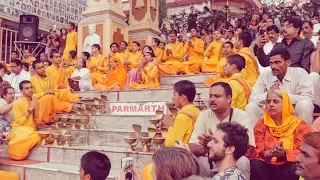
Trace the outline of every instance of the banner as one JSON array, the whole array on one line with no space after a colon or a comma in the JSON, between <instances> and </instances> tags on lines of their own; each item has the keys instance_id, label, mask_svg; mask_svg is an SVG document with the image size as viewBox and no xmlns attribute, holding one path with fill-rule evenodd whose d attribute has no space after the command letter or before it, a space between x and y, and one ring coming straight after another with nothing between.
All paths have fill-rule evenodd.
<instances>
[{"instance_id":1,"label":"banner","mask_svg":"<svg viewBox=\"0 0 320 180\"><path fill-rule=\"evenodd\" d=\"M167 112L167 108L166 103L168 102L149 102L147 103L110 103L110 114L113 115L120 115L129 116L133 115L142 116L155 116L157 110L165 111L163 112L165 113Z\"/></svg>"}]
</instances>

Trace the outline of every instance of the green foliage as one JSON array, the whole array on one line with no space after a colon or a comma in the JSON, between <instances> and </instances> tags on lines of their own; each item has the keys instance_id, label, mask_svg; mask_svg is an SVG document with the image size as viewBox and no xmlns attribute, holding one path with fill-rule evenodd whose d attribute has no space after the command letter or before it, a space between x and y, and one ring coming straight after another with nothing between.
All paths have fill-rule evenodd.
<instances>
[{"instance_id":1,"label":"green foliage","mask_svg":"<svg viewBox=\"0 0 320 180\"><path fill-rule=\"evenodd\" d=\"M159 9L159 25L160 27L162 23L164 18L167 18L167 9L166 0L159 0L158 3L159 7L158 5Z\"/></svg>"}]
</instances>

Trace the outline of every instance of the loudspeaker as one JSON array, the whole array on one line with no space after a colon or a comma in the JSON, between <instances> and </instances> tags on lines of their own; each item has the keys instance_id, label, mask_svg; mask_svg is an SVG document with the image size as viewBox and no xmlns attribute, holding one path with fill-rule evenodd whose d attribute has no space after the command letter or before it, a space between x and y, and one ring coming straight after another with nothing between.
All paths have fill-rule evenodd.
<instances>
[{"instance_id":1,"label":"loudspeaker","mask_svg":"<svg viewBox=\"0 0 320 180\"><path fill-rule=\"evenodd\" d=\"M39 20L40 19L36 16L32 15L20 15L19 28L19 41L25 41L32 42L36 42L38 38Z\"/></svg>"}]
</instances>

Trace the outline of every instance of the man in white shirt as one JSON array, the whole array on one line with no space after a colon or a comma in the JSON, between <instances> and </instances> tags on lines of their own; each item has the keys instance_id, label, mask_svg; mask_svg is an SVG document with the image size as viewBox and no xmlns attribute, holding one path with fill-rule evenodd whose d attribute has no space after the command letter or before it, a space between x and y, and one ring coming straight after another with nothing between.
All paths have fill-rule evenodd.
<instances>
[{"instance_id":1,"label":"man in white shirt","mask_svg":"<svg viewBox=\"0 0 320 180\"><path fill-rule=\"evenodd\" d=\"M21 61L17 59L12 59L10 63L10 67L12 72L9 76L4 79L4 81L7 81L10 85L12 87L15 89L15 98L17 98L21 97L21 95L19 87L20 82L24 81L25 80L29 80L30 78L30 74L26 71L22 69L22 65Z\"/></svg>"},{"instance_id":2,"label":"man in white shirt","mask_svg":"<svg viewBox=\"0 0 320 180\"><path fill-rule=\"evenodd\" d=\"M319 36L314 36L313 34L314 26L312 22L310 21L304 21L302 26L302 30L305 38L306 38L313 42L313 43L316 48L317 45L317 41L318 43Z\"/></svg>"},{"instance_id":3,"label":"man in white shirt","mask_svg":"<svg viewBox=\"0 0 320 180\"><path fill-rule=\"evenodd\" d=\"M246 107L246 112L248 112L254 125L259 120L263 117L263 110L268 90L278 88L285 90L289 95L291 101L295 106L295 114L299 117L306 121L307 124L311 125L313 118L313 108L314 90L312 82L308 74L304 69L297 67L289 67L291 62L290 59L290 55L287 49L283 47L277 47L272 50L270 54L270 65L271 71L266 71L260 75L254 87L250 96L249 103Z\"/></svg>"},{"instance_id":4,"label":"man in white shirt","mask_svg":"<svg viewBox=\"0 0 320 180\"><path fill-rule=\"evenodd\" d=\"M211 86L209 96L209 101L210 109L201 112L196 121L195 125L194 130L189 141L190 150L197 158L200 168L200 175L203 176L210 177L210 169L214 169L209 167L208 159L205 155L208 151L208 144L212 139L212 135L217 129L217 125L223 122L231 122L235 121L243 126L248 129L249 140L249 144L255 147L255 143L252 124L251 120L249 116L246 112L236 108L231 108L232 94L232 90L229 84L224 82L216 82ZM246 177L248 180L250 177L250 163L248 159L243 155L237 162L237 166L239 169Z\"/></svg>"},{"instance_id":5,"label":"man in white shirt","mask_svg":"<svg viewBox=\"0 0 320 180\"><path fill-rule=\"evenodd\" d=\"M86 67L86 63L85 59L81 58L78 58L76 65L76 68L72 75L71 74L71 79L75 81L79 81L79 87L81 91L88 91L93 90L92 82L91 77L91 75L89 71Z\"/></svg>"}]
</instances>

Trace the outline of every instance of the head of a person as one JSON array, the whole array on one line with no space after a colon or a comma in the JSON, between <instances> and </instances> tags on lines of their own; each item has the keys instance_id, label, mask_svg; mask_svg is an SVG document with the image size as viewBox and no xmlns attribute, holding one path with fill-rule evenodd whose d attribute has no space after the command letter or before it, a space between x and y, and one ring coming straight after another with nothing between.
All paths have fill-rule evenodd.
<instances>
[{"instance_id":1,"label":"head of a person","mask_svg":"<svg viewBox=\"0 0 320 180\"><path fill-rule=\"evenodd\" d=\"M225 162L229 162L233 163L239 159L240 157L245 155L249 147L249 142L248 129L247 129L241 125L236 122L224 122L217 125L217 131L214 133L213 138L208 144L209 152L209 159L215 162L219 162L223 160L228 160Z\"/></svg>"},{"instance_id":2,"label":"head of a person","mask_svg":"<svg viewBox=\"0 0 320 180\"><path fill-rule=\"evenodd\" d=\"M110 46L110 48L112 52L113 53L114 53L118 52L119 48L119 45L117 43L113 42Z\"/></svg>"},{"instance_id":3,"label":"head of a person","mask_svg":"<svg viewBox=\"0 0 320 180\"><path fill-rule=\"evenodd\" d=\"M191 35L191 37L197 37L197 32L196 28L192 28L190 31Z\"/></svg>"},{"instance_id":4,"label":"head of a person","mask_svg":"<svg viewBox=\"0 0 320 180\"><path fill-rule=\"evenodd\" d=\"M175 147L168 147L170 148L164 147L166 148L161 148L154 153L153 157L152 172L152 176L154 180L174 180L183 179L189 177L193 175L199 175L199 166L198 164L191 153L184 149Z\"/></svg>"},{"instance_id":5,"label":"head of a person","mask_svg":"<svg viewBox=\"0 0 320 180\"><path fill-rule=\"evenodd\" d=\"M37 60L33 62L32 65L33 68L38 76L45 77L46 73L45 75L46 70L43 62L39 60Z\"/></svg>"},{"instance_id":6,"label":"head of a person","mask_svg":"<svg viewBox=\"0 0 320 180\"><path fill-rule=\"evenodd\" d=\"M276 43L279 37L279 32L280 32L278 27L275 25L270 25L272 26L268 26L267 29L267 33L269 38L271 42Z\"/></svg>"},{"instance_id":7,"label":"head of a person","mask_svg":"<svg viewBox=\"0 0 320 180\"><path fill-rule=\"evenodd\" d=\"M252 17L252 19L250 20L254 21L258 21L258 18L257 14L253 14Z\"/></svg>"},{"instance_id":8,"label":"head of a person","mask_svg":"<svg viewBox=\"0 0 320 180\"><path fill-rule=\"evenodd\" d=\"M270 17L266 14L262 14L264 15L262 17L264 21L268 21L266 20Z\"/></svg>"},{"instance_id":9,"label":"head of a person","mask_svg":"<svg viewBox=\"0 0 320 180\"><path fill-rule=\"evenodd\" d=\"M76 68L79 69L86 68L86 60L84 58L80 57L77 59L76 66Z\"/></svg>"},{"instance_id":10,"label":"head of a person","mask_svg":"<svg viewBox=\"0 0 320 180\"><path fill-rule=\"evenodd\" d=\"M270 53L270 66L273 75L279 77L277 78L282 78L284 77L291 62L290 57L290 55L287 49L286 48L278 47L277 48L273 48L271 52Z\"/></svg>"},{"instance_id":11,"label":"head of a person","mask_svg":"<svg viewBox=\"0 0 320 180\"><path fill-rule=\"evenodd\" d=\"M296 175L303 177L306 180L313 180L320 179L320 170L319 172L320 164L320 132L311 132L309 133L304 135L303 138L303 143L300 147L300 154L296 157L297 165L297 170L295 171Z\"/></svg>"},{"instance_id":12,"label":"head of a person","mask_svg":"<svg viewBox=\"0 0 320 180\"><path fill-rule=\"evenodd\" d=\"M32 55L31 54L31 53L29 49L25 49L24 52L24 57L27 58Z\"/></svg>"},{"instance_id":13,"label":"head of a person","mask_svg":"<svg viewBox=\"0 0 320 180\"><path fill-rule=\"evenodd\" d=\"M230 41L234 36L234 31L233 30L229 30L225 33L227 33L227 37Z\"/></svg>"},{"instance_id":14,"label":"head of a person","mask_svg":"<svg viewBox=\"0 0 320 180\"><path fill-rule=\"evenodd\" d=\"M215 40L220 40L222 36L221 31L217 30L215 32L214 30L214 34Z\"/></svg>"},{"instance_id":15,"label":"head of a person","mask_svg":"<svg viewBox=\"0 0 320 180\"><path fill-rule=\"evenodd\" d=\"M83 59L88 60L90 57L90 53L88 52L83 52L82 54L82 58L85 58Z\"/></svg>"},{"instance_id":16,"label":"head of a person","mask_svg":"<svg viewBox=\"0 0 320 180\"><path fill-rule=\"evenodd\" d=\"M121 63L121 61L118 57L114 56L112 56L110 60L110 67L114 69L118 67L119 67L119 63Z\"/></svg>"},{"instance_id":17,"label":"head of a person","mask_svg":"<svg viewBox=\"0 0 320 180\"><path fill-rule=\"evenodd\" d=\"M151 45L153 47L159 47L160 41L158 38L153 38Z\"/></svg>"},{"instance_id":18,"label":"head of a person","mask_svg":"<svg viewBox=\"0 0 320 180\"><path fill-rule=\"evenodd\" d=\"M50 37L55 39L57 36L56 30L55 29L51 29L49 34L49 38ZM48 37L48 36L47 35L47 37Z\"/></svg>"},{"instance_id":19,"label":"head of a person","mask_svg":"<svg viewBox=\"0 0 320 180\"><path fill-rule=\"evenodd\" d=\"M74 31L76 27L75 23L71 22L69 23L68 23L66 28L68 31L69 32L73 31L73 29Z\"/></svg>"},{"instance_id":20,"label":"head of a person","mask_svg":"<svg viewBox=\"0 0 320 180\"><path fill-rule=\"evenodd\" d=\"M11 59L10 66L12 73L16 74L20 74L20 73L22 70L22 63L21 61L17 59L13 59L12 61Z\"/></svg>"},{"instance_id":21,"label":"head of a person","mask_svg":"<svg viewBox=\"0 0 320 180\"><path fill-rule=\"evenodd\" d=\"M314 26L312 22L310 21L304 21L302 26L302 30L305 37L309 39L311 39L313 35Z\"/></svg>"},{"instance_id":22,"label":"head of a person","mask_svg":"<svg viewBox=\"0 0 320 180\"><path fill-rule=\"evenodd\" d=\"M2 88L1 97L9 104L11 104L14 100L15 95L15 91L14 88L10 87L4 87Z\"/></svg>"},{"instance_id":23,"label":"head of a person","mask_svg":"<svg viewBox=\"0 0 320 180\"><path fill-rule=\"evenodd\" d=\"M281 90L280 89L276 89L274 90L270 90L267 95L266 104L266 108L268 113L272 119L282 119L283 111L283 104L286 102L283 102L283 94Z\"/></svg>"},{"instance_id":24,"label":"head of a person","mask_svg":"<svg viewBox=\"0 0 320 180\"><path fill-rule=\"evenodd\" d=\"M150 52L154 52L152 47L148 45L146 45L143 49L143 53Z\"/></svg>"},{"instance_id":25,"label":"head of a person","mask_svg":"<svg viewBox=\"0 0 320 180\"><path fill-rule=\"evenodd\" d=\"M31 82L27 80L23 80L21 83L20 81L19 88L22 95L28 97L32 97L33 93L32 83Z\"/></svg>"},{"instance_id":26,"label":"head of a person","mask_svg":"<svg viewBox=\"0 0 320 180\"><path fill-rule=\"evenodd\" d=\"M111 168L111 164L110 160L106 155L96 151L90 151L85 154L81 157L80 164L80 180L105 180L108 176Z\"/></svg>"},{"instance_id":27,"label":"head of a person","mask_svg":"<svg viewBox=\"0 0 320 180\"><path fill-rule=\"evenodd\" d=\"M274 20L272 18L268 18L266 21L267 28L268 27L274 25Z\"/></svg>"},{"instance_id":28,"label":"head of a person","mask_svg":"<svg viewBox=\"0 0 320 180\"><path fill-rule=\"evenodd\" d=\"M74 60L76 58L77 54L78 53L74 50L73 50L69 51L69 53L68 58Z\"/></svg>"},{"instance_id":29,"label":"head of a person","mask_svg":"<svg viewBox=\"0 0 320 180\"><path fill-rule=\"evenodd\" d=\"M222 50L224 55L227 56L231 55L233 51L233 49L234 47L232 42L225 42L223 46L223 49Z\"/></svg>"},{"instance_id":30,"label":"head of a person","mask_svg":"<svg viewBox=\"0 0 320 180\"><path fill-rule=\"evenodd\" d=\"M177 37L177 33L178 34L176 30L171 30L170 33L170 42L172 43L176 42Z\"/></svg>"},{"instance_id":31,"label":"head of a person","mask_svg":"<svg viewBox=\"0 0 320 180\"><path fill-rule=\"evenodd\" d=\"M56 65L60 65L61 63L61 55L59 51L57 50L52 50L50 53L50 59L52 63Z\"/></svg>"},{"instance_id":32,"label":"head of a person","mask_svg":"<svg viewBox=\"0 0 320 180\"><path fill-rule=\"evenodd\" d=\"M196 89L194 83L190 81L186 80L182 80L177 82L174 84L173 96L172 98L175 108L181 108L186 105L193 102L196 94Z\"/></svg>"},{"instance_id":33,"label":"head of a person","mask_svg":"<svg viewBox=\"0 0 320 180\"><path fill-rule=\"evenodd\" d=\"M132 51L135 52L139 51L140 49L140 43L136 41L133 41L132 46Z\"/></svg>"},{"instance_id":34,"label":"head of a person","mask_svg":"<svg viewBox=\"0 0 320 180\"><path fill-rule=\"evenodd\" d=\"M128 45L129 44L125 41L121 41L120 46L120 50L122 51L127 49Z\"/></svg>"},{"instance_id":35,"label":"head of a person","mask_svg":"<svg viewBox=\"0 0 320 180\"><path fill-rule=\"evenodd\" d=\"M184 40L183 34L182 36L181 33L178 37L178 42L183 42Z\"/></svg>"},{"instance_id":36,"label":"head of a person","mask_svg":"<svg viewBox=\"0 0 320 180\"><path fill-rule=\"evenodd\" d=\"M245 31L243 32L241 32L238 37L237 42L235 44L235 48L239 50L242 48L246 47L250 47L250 46L252 42L252 38L249 32Z\"/></svg>"},{"instance_id":37,"label":"head of a person","mask_svg":"<svg viewBox=\"0 0 320 180\"><path fill-rule=\"evenodd\" d=\"M237 28L234 34L235 37L238 37L240 33L244 32L243 31L243 29L241 28Z\"/></svg>"},{"instance_id":38,"label":"head of a person","mask_svg":"<svg viewBox=\"0 0 320 180\"><path fill-rule=\"evenodd\" d=\"M296 17L290 17L284 21L283 28L283 35L285 39L292 39L300 35L300 33L302 26L302 20L300 18Z\"/></svg>"},{"instance_id":39,"label":"head of a person","mask_svg":"<svg viewBox=\"0 0 320 180\"><path fill-rule=\"evenodd\" d=\"M164 50L165 50L166 43L164 42L160 42L159 47L160 48Z\"/></svg>"},{"instance_id":40,"label":"head of a person","mask_svg":"<svg viewBox=\"0 0 320 180\"><path fill-rule=\"evenodd\" d=\"M40 56L40 60L43 61L47 61L48 60L47 55L46 53L41 53Z\"/></svg>"},{"instance_id":41,"label":"head of a person","mask_svg":"<svg viewBox=\"0 0 320 180\"><path fill-rule=\"evenodd\" d=\"M67 35L68 32L66 28L61 28L60 30L60 34L63 35Z\"/></svg>"},{"instance_id":42,"label":"head of a person","mask_svg":"<svg viewBox=\"0 0 320 180\"><path fill-rule=\"evenodd\" d=\"M151 52L145 52L144 55L144 63L146 63L146 64L153 61L155 57L155 53L154 55L153 51L149 51Z\"/></svg>"},{"instance_id":43,"label":"head of a person","mask_svg":"<svg viewBox=\"0 0 320 180\"><path fill-rule=\"evenodd\" d=\"M11 51L11 59L17 59L18 58L18 54L17 51Z\"/></svg>"},{"instance_id":44,"label":"head of a person","mask_svg":"<svg viewBox=\"0 0 320 180\"><path fill-rule=\"evenodd\" d=\"M230 108L231 107L232 97L232 90L229 84L225 82L216 82L210 87L209 96L209 106L212 111L216 113L220 113L224 112Z\"/></svg>"},{"instance_id":45,"label":"head of a person","mask_svg":"<svg viewBox=\"0 0 320 180\"><path fill-rule=\"evenodd\" d=\"M227 57L227 61L223 68L223 72L227 77L231 77L233 74L238 73L245 67L245 58L243 56L236 54L235 54Z\"/></svg>"},{"instance_id":46,"label":"head of a person","mask_svg":"<svg viewBox=\"0 0 320 180\"><path fill-rule=\"evenodd\" d=\"M24 71L28 71L29 69L29 64L27 63L22 63L22 68Z\"/></svg>"},{"instance_id":47,"label":"head of a person","mask_svg":"<svg viewBox=\"0 0 320 180\"><path fill-rule=\"evenodd\" d=\"M45 69L46 68L52 65L52 62L48 61L43 61L44 65Z\"/></svg>"},{"instance_id":48,"label":"head of a person","mask_svg":"<svg viewBox=\"0 0 320 180\"><path fill-rule=\"evenodd\" d=\"M100 53L101 48L99 44L93 44L92 47L92 54L95 54Z\"/></svg>"}]
</instances>

